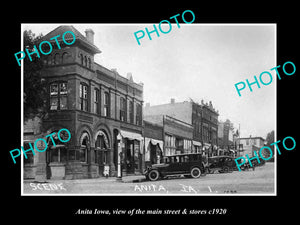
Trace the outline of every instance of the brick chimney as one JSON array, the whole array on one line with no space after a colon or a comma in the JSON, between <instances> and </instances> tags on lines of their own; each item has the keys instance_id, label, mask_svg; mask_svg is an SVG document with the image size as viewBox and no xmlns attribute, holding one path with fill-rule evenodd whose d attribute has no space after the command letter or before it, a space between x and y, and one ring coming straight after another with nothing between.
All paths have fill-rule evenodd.
<instances>
[{"instance_id":1,"label":"brick chimney","mask_svg":"<svg viewBox=\"0 0 300 225\"><path fill-rule=\"evenodd\" d=\"M85 30L86 36L86 37L89 43L90 42L92 44L94 44L94 31L91 29L87 29Z\"/></svg>"}]
</instances>

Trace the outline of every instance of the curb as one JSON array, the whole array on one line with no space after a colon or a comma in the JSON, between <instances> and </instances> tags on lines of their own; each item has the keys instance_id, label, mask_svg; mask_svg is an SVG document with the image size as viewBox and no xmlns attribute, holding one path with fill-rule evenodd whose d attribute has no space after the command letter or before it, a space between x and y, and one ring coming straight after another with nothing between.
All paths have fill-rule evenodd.
<instances>
[{"instance_id":1,"label":"curb","mask_svg":"<svg viewBox=\"0 0 300 225\"><path fill-rule=\"evenodd\" d=\"M122 180L123 183L135 183L144 182L147 180L144 178L138 178L140 179L128 180L124 180L126 181Z\"/></svg>"}]
</instances>

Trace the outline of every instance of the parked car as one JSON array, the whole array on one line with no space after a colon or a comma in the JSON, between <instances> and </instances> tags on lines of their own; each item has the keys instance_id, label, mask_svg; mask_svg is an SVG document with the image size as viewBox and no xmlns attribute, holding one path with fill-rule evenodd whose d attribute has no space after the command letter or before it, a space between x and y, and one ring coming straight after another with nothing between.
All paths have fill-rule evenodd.
<instances>
[{"instance_id":1,"label":"parked car","mask_svg":"<svg viewBox=\"0 0 300 225\"><path fill-rule=\"evenodd\" d=\"M252 167L250 164L248 159L246 158L245 157L246 161L246 162L240 166L240 169L244 171L247 170L251 169L255 170L255 167L261 166L265 164L265 162L260 156L259 158L260 164L256 158L252 159L251 161ZM240 164L242 163L242 159L238 159L238 163ZM235 170L238 170L237 166L235 166Z\"/></svg>"},{"instance_id":2,"label":"parked car","mask_svg":"<svg viewBox=\"0 0 300 225\"><path fill-rule=\"evenodd\" d=\"M218 171L220 173L226 173L231 172L235 169L236 165L236 164L233 157L229 156L214 156L208 158L208 165L207 170L208 168L208 173L213 173L216 171Z\"/></svg>"},{"instance_id":3,"label":"parked car","mask_svg":"<svg viewBox=\"0 0 300 225\"><path fill-rule=\"evenodd\" d=\"M148 167L144 172L145 178L154 181L168 176L177 175L183 175L187 177L198 178L202 175L204 175L206 170L205 166L206 162L205 157L198 153L191 153L189 154L180 154L169 156L163 157L163 163L158 164L154 164Z\"/></svg>"}]
</instances>

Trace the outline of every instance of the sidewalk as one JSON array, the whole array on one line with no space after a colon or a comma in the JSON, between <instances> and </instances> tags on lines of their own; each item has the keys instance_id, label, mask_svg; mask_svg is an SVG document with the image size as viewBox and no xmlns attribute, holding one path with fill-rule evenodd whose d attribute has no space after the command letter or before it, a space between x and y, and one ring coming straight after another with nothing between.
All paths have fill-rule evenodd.
<instances>
[{"instance_id":1,"label":"sidewalk","mask_svg":"<svg viewBox=\"0 0 300 225\"><path fill-rule=\"evenodd\" d=\"M144 175L126 175L128 176L123 176L123 177L119 179L116 177L107 177L109 178L104 177L85 179L78 179L70 180L60 179L62 180L54 179L49 179L42 181L43 180L38 181L34 179L26 179L25 178L24 183L51 183L61 181L71 183L91 183L96 182L94 183L101 182L116 182L131 183L142 182L146 180Z\"/></svg>"}]
</instances>

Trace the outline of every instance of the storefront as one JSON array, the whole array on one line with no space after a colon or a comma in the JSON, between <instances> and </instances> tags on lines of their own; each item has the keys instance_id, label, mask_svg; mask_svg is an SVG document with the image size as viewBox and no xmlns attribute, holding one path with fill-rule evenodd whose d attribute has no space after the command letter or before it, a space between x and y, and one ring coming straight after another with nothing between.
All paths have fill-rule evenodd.
<instances>
[{"instance_id":1,"label":"storefront","mask_svg":"<svg viewBox=\"0 0 300 225\"><path fill-rule=\"evenodd\" d=\"M157 164L162 162L163 154L163 141L150 138L145 138L145 162L146 166L152 165L153 164Z\"/></svg>"},{"instance_id":2,"label":"storefront","mask_svg":"<svg viewBox=\"0 0 300 225\"><path fill-rule=\"evenodd\" d=\"M202 146L201 142L197 141L192 140L194 141L192 141L193 147L193 153L202 153Z\"/></svg>"},{"instance_id":3,"label":"storefront","mask_svg":"<svg viewBox=\"0 0 300 225\"><path fill-rule=\"evenodd\" d=\"M210 157L212 156L211 145L211 144L204 142L203 147L204 154Z\"/></svg>"},{"instance_id":4,"label":"storefront","mask_svg":"<svg viewBox=\"0 0 300 225\"><path fill-rule=\"evenodd\" d=\"M143 168L142 167L143 159L142 161L143 149L143 138L141 134L122 130L120 132L121 137L122 137L120 141L122 151L121 154L121 159L122 175L131 174L137 174L142 173Z\"/></svg>"},{"instance_id":5,"label":"storefront","mask_svg":"<svg viewBox=\"0 0 300 225\"><path fill-rule=\"evenodd\" d=\"M95 138L94 158L95 165L96 164L98 167L98 172L99 176L105 176L106 174L106 172L104 173L106 167L108 166L109 162L109 154L111 150L110 143L108 137L108 135L102 130L100 130L96 133Z\"/></svg>"}]
</instances>

